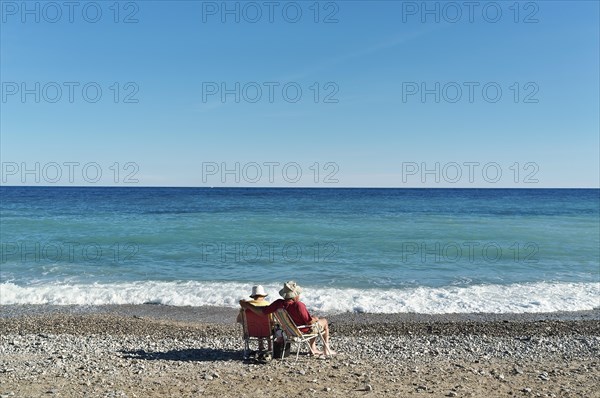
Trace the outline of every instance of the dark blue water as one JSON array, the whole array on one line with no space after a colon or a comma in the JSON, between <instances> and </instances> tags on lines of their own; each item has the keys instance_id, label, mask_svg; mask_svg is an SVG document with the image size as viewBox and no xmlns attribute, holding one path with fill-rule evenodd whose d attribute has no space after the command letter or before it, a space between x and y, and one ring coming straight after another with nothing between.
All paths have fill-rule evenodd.
<instances>
[{"instance_id":1,"label":"dark blue water","mask_svg":"<svg viewBox=\"0 0 600 398\"><path fill-rule=\"evenodd\" d=\"M100 302L137 302L139 294L133 291L128 299L115 294L113 286L130 287L169 286L183 297L191 289L200 291L194 304L210 304L204 295L216 283L228 294L255 282L275 286L288 279L296 279L324 296L327 291L370 291L374 298L386 290L431 293L460 288L474 295L474 289L548 284L586 291L597 288L600 259L600 190L588 189L273 189L248 188L138 188L0 187L1 246L0 281L3 287L3 302L52 302L58 286L63 290L66 285L86 291L86 286L98 286L103 297L94 299Z\"/></svg>"}]
</instances>

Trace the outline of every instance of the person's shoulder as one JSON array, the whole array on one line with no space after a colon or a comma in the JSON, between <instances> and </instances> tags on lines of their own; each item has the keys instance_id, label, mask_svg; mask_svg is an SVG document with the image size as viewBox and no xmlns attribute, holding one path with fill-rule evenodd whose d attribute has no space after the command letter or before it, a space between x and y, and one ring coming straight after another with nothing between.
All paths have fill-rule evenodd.
<instances>
[{"instance_id":1,"label":"person's shoulder","mask_svg":"<svg viewBox=\"0 0 600 398\"><path fill-rule=\"evenodd\" d=\"M279 299L265 306L263 310L262 309L263 313L269 314L274 312L283 307L283 300Z\"/></svg>"},{"instance_id":2,"label":"person's shoulder","mask_svg":"<svg viewBox=\"0 0 600 398\"><path fill-rule=\"evenodd\" d=\"M306 307L306 305L301 301L296 301L294 302L296 306L302 307Z\"/></svg>"},{"instance_id":3,"label":"person's shoulder","mask_svg":"<svg viewBox=\"0 0 600 398\"><path fill-rule=\"evenodd\" d=\"M280 298L274 301L270 304L271 307L282 308L284 308L286 303L286 301L285 300Z\"/></svg>"}]
</instances>

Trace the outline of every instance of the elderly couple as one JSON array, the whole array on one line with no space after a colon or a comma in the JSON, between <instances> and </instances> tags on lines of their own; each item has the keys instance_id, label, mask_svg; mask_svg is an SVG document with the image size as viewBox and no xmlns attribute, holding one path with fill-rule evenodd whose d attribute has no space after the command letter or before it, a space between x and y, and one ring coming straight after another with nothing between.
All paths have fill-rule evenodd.
<instances>
[{"instance_id":1,"label":"elderly couple","mask_svg":"<svg viewBox=\"0 0 600 398\"><path fill-rule=\"evenodd\" d=\"M268 315L282 308L286 310L296 325L314 325L323 331L323 337L326 344L324 353L316 349L316 338L312 339L310 343L311 354L317 356L325 354L329 356L336 355L335 351L329 349L329 327L327 319L310 315L306 308L305 304L300 301L300 296L302 289L293 281L287 281L279 292L283 299L279 299L270 304L264 299L268 296L261 285L253 287L251 297L253 301L240 300L240 306L244 309L248 309L259 315ZM300 330L304 333L308 331L308 327Z\"/></svg>"}]
</instances>

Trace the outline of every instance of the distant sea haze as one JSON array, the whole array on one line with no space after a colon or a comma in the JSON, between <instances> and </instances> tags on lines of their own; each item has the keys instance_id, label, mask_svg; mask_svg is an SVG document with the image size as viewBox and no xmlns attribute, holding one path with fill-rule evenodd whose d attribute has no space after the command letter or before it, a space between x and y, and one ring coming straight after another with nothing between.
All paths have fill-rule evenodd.
<instances>
[{"instance_id":1,"label":"distant sea haze","mask_svg":"<svg viewBox=\"0 0 600 398\"><path fill-rule=\"evenodd\" d=\"M247 297L253 284L262 283L274 300L282 282L292 278L305 288L303 300L314 310L329 312L408 312L431 313L470 312L532 312L585 310L597 307L600 294L600 189L397 189L159 188L5 187L0 187L0 304L141 304L236 306L239 299Z\"/></svg>"}]
</instances>

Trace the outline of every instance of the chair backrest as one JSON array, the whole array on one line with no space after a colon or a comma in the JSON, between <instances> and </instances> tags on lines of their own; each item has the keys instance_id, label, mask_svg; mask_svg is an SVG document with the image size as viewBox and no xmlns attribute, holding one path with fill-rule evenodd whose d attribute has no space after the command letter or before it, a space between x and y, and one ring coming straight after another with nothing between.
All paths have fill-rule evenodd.
<instances>
[{"instance_id":1,"label":"chair backrest","mask_svg":"<svg viewBox=\"0 0 600 398\"><path fill-rule=\"evenodd\" d=\"M303 333L299 330L297 326L293 321L285 309L278 309L274 314L278 321L283 331L289 336L298 337L302 337Z\"/></svg>"},{"instance_id":2,"label":"chair backrest","mask_svg":"<svg viewBox=\"0 0 600 398\"><path fill-rule=\"evenodd\" d=\"M265 315L259 315L248 309L243 312L243 319L244 333L246 337L270 337L272 332L271 324L269 316Z\"/></svg>"}]
</instances>

